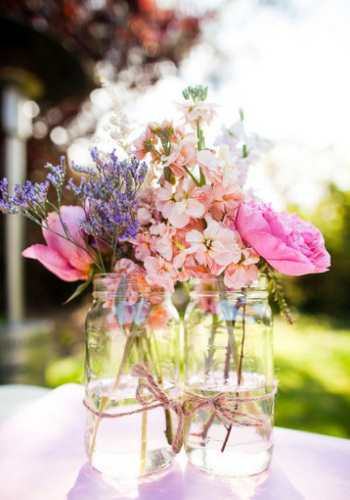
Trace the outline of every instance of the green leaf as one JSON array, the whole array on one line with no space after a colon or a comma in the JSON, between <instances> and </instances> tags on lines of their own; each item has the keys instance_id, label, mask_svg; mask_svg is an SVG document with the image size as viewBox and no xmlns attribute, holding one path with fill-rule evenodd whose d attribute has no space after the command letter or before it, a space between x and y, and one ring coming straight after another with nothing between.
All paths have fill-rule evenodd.
<instances>
[{"instance_id":1,"label":"green leaf","mask_svg":"<svg viewBox=\"0 0 350 500\"><path fill-rule=\"evenodd\" d=\"M88 287L92 280L94 275L93 268L91 268L87 279L83 283L79 285L75 291L64 303L64 305L70 302L78 296Z\"/></svg>"}]
</instances>

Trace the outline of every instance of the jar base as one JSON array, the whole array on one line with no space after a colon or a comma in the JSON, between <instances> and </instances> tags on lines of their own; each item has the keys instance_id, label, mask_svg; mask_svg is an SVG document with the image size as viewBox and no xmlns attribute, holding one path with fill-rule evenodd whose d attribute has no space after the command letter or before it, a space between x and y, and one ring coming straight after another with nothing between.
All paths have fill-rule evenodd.
<instances>
[{"instance_id":1,"label":"jar base","mask_svg":"<svg viewBox=\"0 0 350 500\"><path fill-rule=\"evenodd\" d=\"M258 474L268 469L271 461L273 445L269 449L255 453L247 453L226 449L224 453L219 450L209 450L194 448L187 448L186 452L189 460L194 467L205 472L216 476L230 478L250 476Z\"/></svg>"},{"instance_id":2,"label":"jar base","mask_svg":"<svg viewBox=\"0 0 350 500\"><path fill-rule=\"evenodd\" d=\"M96 449L91 461L92 467L101 473L105 475L121 479L125 479L141 477L161 470L168 466L172 463L174 456L173 452L169 449L159 449L147 453L145 465L141 472L140 453L113 454L100 452Z\"/></svg>"}]
</instances>

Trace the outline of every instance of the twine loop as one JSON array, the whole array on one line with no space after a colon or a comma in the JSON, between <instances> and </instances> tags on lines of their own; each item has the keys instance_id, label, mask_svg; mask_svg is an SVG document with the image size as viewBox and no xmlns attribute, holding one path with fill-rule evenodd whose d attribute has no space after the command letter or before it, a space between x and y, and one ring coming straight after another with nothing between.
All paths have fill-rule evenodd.
<instances>
[{"instance_id":1,"label":"twine loop","mask_svg":"<svg viewBox=\"0 0 350 500\"><path fill-rule=\"evenodd\" d=\"M266 425L266 421L249 413L244 413L237 410L239 403L245 403L261 401L265 401L273 398L277 391L277 381L272 384L258 389L257 390L271 391L260 396L252 397L240 397L237 391L235 397L227 397L226 392L220 392L214 396L207 397L186 391L185 393L188 397L183 402L182 407L184 416L190 416L201 409L209 409L227 429L226 421L229 425L250 426L261 427Z\"/></svg>"}]
</instances>

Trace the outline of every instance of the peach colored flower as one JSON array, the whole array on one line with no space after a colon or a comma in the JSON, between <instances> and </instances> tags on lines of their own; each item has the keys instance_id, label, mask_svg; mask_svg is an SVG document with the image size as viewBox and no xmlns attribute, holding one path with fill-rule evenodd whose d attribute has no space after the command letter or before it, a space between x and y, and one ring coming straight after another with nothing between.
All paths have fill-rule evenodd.
<instances>
[{"instance_id":1,"label":"peach colored flower","mask_svg":"<svg viewBox=\"0 0 350 500\"><path fill-rule=\"evenodd\" d=\"M175 103L176 107L182 112L186 122L190 123L193 128L195 128L199 119L202 125L204 123L210 125L217 113L215 109L217 105L203 102L196 99L194 103Z\"/></svg>"},{"instance_id":2,"label":"peach colored flower","mask_svg":"<svg viewBox=\"0 0 350 500\"><path fill-rule=\"evenodd\" d=\"M248 247L242 249L242 257L239 263L235 264L233 263L228 266L225 270L224 283L228 288L233 289L238 289L242 287L250 284L258 279L259 275L258 269L256 265L259 261L260 257L253 249Z\"/></svg>"},{"instance_id":3,"label":"peach colored flower","mask_svg":"<svg viewBox=\"0 0 350 500\"><path fill-rule=\"evenodd\" d=\"M155 159L159 157L155 150L155 146L158 141L157 137L152 132L148 126L144 133L138 138L134 141L134 145L135 149L134 154L139 161L142 160L149 152Z\"/></svg>"},{"instance_id":4,"label":"peach colored flower","mask_svg":"<svg viewBox=\"0 0 350 500\"><path fill-rule=\"evenodd\" d=\"M160 189L158 193L159 207L164 217L169 220L172 225L177 228L183 228L190 222L191 217L198 218L204 217L206 210L206 202L207 196L205 190L196 187L193 181L187 177L178 184L175 193L171 184L165 181L163 188Z\"/></svg>"},{"instance_id":5,"label":"peach colored flower","mask_svg":"<svg viewBox=\"0 0 350 500\"><path fill-rule=\"evenodd\" d=\"M151 256L145 258L144 264L146 271L146 280L149 285L163 288L169 292L173 293L174 289L174 283L177 278L177 273L175 269L171 263L165 260L159 256L155 257Z\"/></svg>"},{"instance_id":6,"label":"peach colored flower","mask_svg":"<svg viewBox=\"0 0 350 500\"><path fill-rule=\"evenodd\" d=\"M165 308L160 304L154 305L156 306L151 307L147 323L148 323L148 326L152 329L159 329L164 328L166 327L169 320L169 313L166 308Z\"/></svg>"},{"instance_id":7,"label":"peach colored flower","mask_svg":"<svg viewBox=\"0 0 350 500\"><path fill-rule=\"evenodd\" d=\"M183 137L179 134L175 134L175 142L171 143L171 148L169 156L162 155L163 166L169 166L174 174L178 176L182 176L187 175L186 171L183 167L192 168L196 164L197 158L197 152L196 148L198 140L193 134L189 134Z\"/></svg>"},{"instance_id":8,"label":"peach colored flower","mask_svg":"<svg viewBox=\"0 0 350 500\"><path fill-rule=\"evenodd\" d=\"M198 153L198 161L207 180L211 183L223 182L224 173L228 169L234 170L237 157L230 156L228 146L222 145L220 148L217 156L210 150L203 150Z\"/></svg>"},{"instance_id":9,"label":"peach colored flower","mask_svg":"<svg viewBox=\"0 0 350 500\"><path fill-rule=\"evenodd\" d=\"M153 249L161 255L165 260L171 261L173 257L174 249L175 245L174 238L176 234L176 230L174 227L168 226L163 223L155 226L152 226L150 230L151 234L158 236L154 241Z\"/></svg>"},{"instance_id":10,"label":"peach colored flower","mask_svg":"<svg viewBox=\"0 0 350 500\"><path fill-rule=\"evenodd\" d=\"M223 224L216 221L208 215L206 218L207 225L206 229L202 232L195 230L190 231L187 235L186 240L191 246L185 250L187 254L193 254L198 263L207 266L212 274L218 275L231 263L235 263L239 262L241 255L241 249L234 232L229 229Z\"/></svg>"},{"instance_id":11,"label":"peach colored flower","mask_svg":"<svg viewBox=\"0 0 350 500\"><path fill-rule=\"evenodd\" d=\"M221 220L225 213L233 217L234 217L237 209L241 202L245 200L245 196L234 176L232 170L224 172L223 183L216 183L213 187L213 200L210 208L210 212L214 219Z\"/></svg>"}]
</instances>

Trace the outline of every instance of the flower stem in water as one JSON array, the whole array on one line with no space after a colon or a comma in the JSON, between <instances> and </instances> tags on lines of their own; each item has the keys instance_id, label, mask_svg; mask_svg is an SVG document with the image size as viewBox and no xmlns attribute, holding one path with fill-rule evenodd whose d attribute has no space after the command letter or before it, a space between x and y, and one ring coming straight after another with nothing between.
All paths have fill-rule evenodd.
<instances>
[{"instance_id":1,"label":"flower stem in water","mask_svg":"<svg viewBox=\"0 0 350 500\"><path fill-rule=\"evenodd\" d=\"M129 355L134 342L135 333L130 333L127 339L124 349L123 355L115 381L112 388L111 393L117 390L123 372ZM93 454L96 444L96 440L98 428L100 424L101 418L96 416L96 419L93 433L91 443L89 454L89 459L91 463ZM98 411L100 413L104 412L110 401L110 397L106 396L101 399Z\"/></svg>"}]
</instances>

